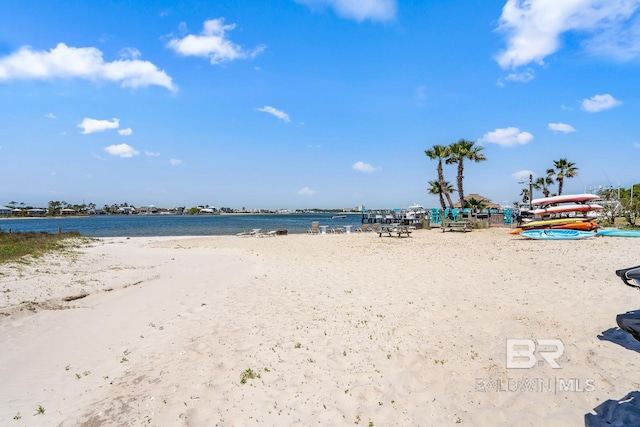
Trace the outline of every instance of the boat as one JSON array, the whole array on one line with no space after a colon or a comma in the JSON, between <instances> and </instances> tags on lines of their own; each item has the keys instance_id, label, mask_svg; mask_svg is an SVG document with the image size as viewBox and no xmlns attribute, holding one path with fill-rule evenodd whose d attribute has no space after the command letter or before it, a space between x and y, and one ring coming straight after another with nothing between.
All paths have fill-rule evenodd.
<instances>
[{"instance_id":1,"label":"boat","mask_svg":"<svg viewBox=\"0 0 640 427\"><path fill-rule=\"evenodd\" d=\"M585 212L598 210L602 210L603 206L598 204L578 203L572 203L568 204L553 206L547 206L542 208L538 208L533 210L534 215L538 215L543 216L553 214L576 212Z\"/></svg>"},{"instance_id":2,"label":"boat","mask_svg":"<svg viewBox=\"0 0 640 427\"><path fill-rule=\"evenodd\" d=\"M336 215L332 216L332 219L342 219L346 218L346 215Z\"/></svg>"},{"instance_id":3,"label":"boat","mask_svg":"<svg viewBox=\"0 0 640 427\"><path fill-rule=\"evenodd\" d=\"M596 236L596 233L591 231L570 230L558 229L536 229L532 230L523 230L520 235L530 239L543 240L573 240L586 238Z\"/></svg>"},{"instance_id":4,"label":"boat","mask_svg":"<svg viewBox=\"0 0 640 427\"><path fill-rule=\"evenodd\" d=\"M606 229L598 230L596 234L600 236L623 237L640 237L640 230L629 229L628 230L608 228Z\"/></svg>"},{"instance_id":5,"label":"boat","mask_svg":"<svg viewBox=\"0 0 640 427\"><path fill-rule=\"evenodd\" d=\"M586 203L584 202L600 199L600 196L594 194L582 193L584 194L563 195L547 197L543 198L533 199L531 203L532 205L541 206L545 206L553 204L573 202L576 203Z\"/></svg>"}]
</instances>

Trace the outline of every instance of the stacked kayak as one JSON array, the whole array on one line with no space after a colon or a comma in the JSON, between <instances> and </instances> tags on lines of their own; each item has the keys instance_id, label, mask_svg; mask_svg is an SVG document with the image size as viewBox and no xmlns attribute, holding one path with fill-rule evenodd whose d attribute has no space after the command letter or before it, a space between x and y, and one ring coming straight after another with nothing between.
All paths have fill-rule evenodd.
<instances>
[{"instance_id":1,"label":"stacked kayak","mask_svg":"<svg viewBox=\"0 0 640 427\"><path fill-rule=\"evenodd\" d=\"M598 225L594 217L587 216L588 212L602 210L603 206L592 202L600 198L598 195L586 194L565 195L542 198L532 200L532 205L536 207L531 212L540 219L530 222L522 224L519 228L512 230L510 234L520 234L526 230L541 230L545 229L558 230L570 230L587 232L591 232L597 229Z\"/></svg>"}]
</instances>

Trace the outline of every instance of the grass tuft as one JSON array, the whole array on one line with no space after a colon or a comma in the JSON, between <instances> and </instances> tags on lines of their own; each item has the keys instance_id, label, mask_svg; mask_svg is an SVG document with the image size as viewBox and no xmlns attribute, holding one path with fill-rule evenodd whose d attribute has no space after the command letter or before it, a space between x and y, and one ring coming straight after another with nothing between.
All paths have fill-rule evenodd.
<instances>
[{"instance_id":1,"label":"grass tuft","mask_svg":"<svg viewBox=\"0 0 640 427\"><path fill-rule=\"evenodd\" d=\"M64 242L65 239L84 238L79 232L74 231L62 233L32 232L22 232L8 233L0 231L0 263L4 263L17 260L24 256L30 255L33 256L39 256L51 252L63 250L67 247Z\"/></svg>"}]
</instances>

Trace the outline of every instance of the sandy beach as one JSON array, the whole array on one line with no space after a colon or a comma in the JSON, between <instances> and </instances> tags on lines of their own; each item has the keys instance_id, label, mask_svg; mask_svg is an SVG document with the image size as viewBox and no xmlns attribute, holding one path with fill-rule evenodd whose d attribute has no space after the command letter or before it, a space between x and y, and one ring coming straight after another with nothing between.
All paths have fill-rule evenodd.
<instances>
[{"instance_id":1,"label":"sandy beach","mask_svg":"<svg viewBox=\"0 0 640 427\"><path fill-rule=\"evenodd\" d=\"M577 241L531 241L499 228L462 233L419 229L409 238L381 237L372 233L279 236L266 238L226 236L206 237L106 238L83 244L70 252L0 266L0 425L31 426L215 426L273 425L568 426L584 425L584 416L603 402L640 389L640 349L614 329L616 314L640 308L640 293L622 284L613 271L640 264L639 239L599 237ZM507 366L507 339L558 340L565 346L554 370L537 351L535 367L515 369Z\"/></svg>"}]
</instances>

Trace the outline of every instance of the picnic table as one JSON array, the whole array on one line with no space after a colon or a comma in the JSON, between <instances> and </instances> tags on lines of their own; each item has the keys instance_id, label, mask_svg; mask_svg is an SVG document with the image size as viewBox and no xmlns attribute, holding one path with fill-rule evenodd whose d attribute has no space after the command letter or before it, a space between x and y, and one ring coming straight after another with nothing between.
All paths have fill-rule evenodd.
<instances>
[{"instance_id":1,"label":"picnic table","mask_svg":"<svg viewBox=\"0 0 640 427\"><path fill-rule=\"evenodd\" d=\"M380 238L384 234L388 234L388 237L392 237L396 233L398 238L402 237L403 233L407 237L411 237L410 235L412 231L406 226L382 226L378 232Z\"/></svg>"},{"instance_id":2,"label":"picnic table","mask_svg":"<svg viewBox=\"0 0 640 427\"><path fill-rule=\"evenodd\" d=\"M449 220L443 220L441 227L443 232L448 231L446 230L453 231L461 231L466 232L472 230L471 223L470 221L462 220L457 221Z\"/></svg>"}]
</instances>

